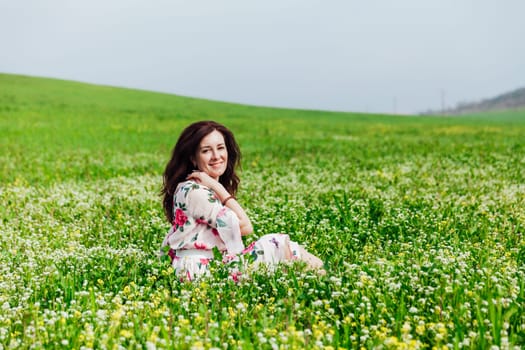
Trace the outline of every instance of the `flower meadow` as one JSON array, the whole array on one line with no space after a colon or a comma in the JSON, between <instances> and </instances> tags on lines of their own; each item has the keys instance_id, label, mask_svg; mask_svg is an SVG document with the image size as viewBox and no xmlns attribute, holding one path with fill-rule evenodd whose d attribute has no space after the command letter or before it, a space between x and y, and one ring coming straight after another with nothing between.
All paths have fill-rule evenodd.
<instances>
[{"instance_id":1,"label":"flower meadow","mask_svg":"<svg viewBox=\"0 0 525 350\"><path fill-rule=\"evenodd\" d=\"M525 110L458 117L391 116L259 108L63 81L0 74L0 263L0 349L72 348L77 349L521 349L525 344ZM159 246L169 226L162 211L160 195L163 167L180 132L191 121L214 118L234 131L243 152L239 199L251 217L256 232L245 238L246 245L265 233L285 232L324 260L327 273L321 277L298 263L269 270L259 269L234 282L221 264L213 264L211 276L190 283L178 281L165 259L159 257Z\"/></svg>"}]
</instances>

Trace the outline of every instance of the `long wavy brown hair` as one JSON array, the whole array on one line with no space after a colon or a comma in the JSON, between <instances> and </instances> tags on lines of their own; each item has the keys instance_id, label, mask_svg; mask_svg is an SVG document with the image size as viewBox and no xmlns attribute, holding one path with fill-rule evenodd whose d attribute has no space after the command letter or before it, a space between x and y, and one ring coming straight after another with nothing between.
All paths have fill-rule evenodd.
<instances>
[{"instance_id":1,"label":"long wavy brown hair","mask_svg":"<svg viewBox=\"0 0 525 350\"><path fill-rule=\"evenodd\" d=\"M233 133L223 125L213 121L200 121L192 124L185 128L179 137L177 142L173 149L171 158L167 164L163 176L163 186L161 192L165 214L170 223L174 220L173 205L173 196L179 183L186 181L186 178L195 168L192 161L196 156L198 148L202 139L211 133L216 130L221 132L224 138L228 155L228 160L226 169L223 175L220 176L219 181L231 195L235 195L240 181L235 170L240 164L240 160L241 156L239 147L235 140Z\"/></svg>"}]
</instances>

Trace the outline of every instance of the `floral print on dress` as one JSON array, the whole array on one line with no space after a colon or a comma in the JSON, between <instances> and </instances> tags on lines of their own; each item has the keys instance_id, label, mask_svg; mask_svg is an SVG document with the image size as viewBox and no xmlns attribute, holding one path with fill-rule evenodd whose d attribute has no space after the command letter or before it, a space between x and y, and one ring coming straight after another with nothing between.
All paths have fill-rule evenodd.
<instances>
[{"instance_id":1,"label":"floral print on dress","mask_svg":"<svg viewBox=\"0 0 525 350\"><path fill-rule=\"evenodd\" d=\"M177 188L173 197L174 217L172 227L164 239L163 246L169 246L175 250L183 250L194 249L209 250L215 247L221 252L230 252L236 254L244 248L241 238L236 239L235 226L234 221L238 220L234 212L222 205L212 190L193 181L187 181L180 184Z\"/></svg>"},{"instance_id":2,"label":"floral print on dress","mask_svg":"<svg viewBox=\"0 0 525 350\"><path fill-rule=\"evenodd\" d=\"M188 218L184 212L181 208L176 208L173 223L174 229L177 230L184 231L184 225L189 224Z\"/></svg>"},{"instance_id":3,"label":"floral print on dress","mask_svg":"<svg viewBox=\"0 0 525 350\"><path fill-rule=\"evenodd\" d=\"M194 244L194 248L200 250L206 250L208 249L207 245L203 243L199 243L195 242Z\"/></svg>"}]
</instances>

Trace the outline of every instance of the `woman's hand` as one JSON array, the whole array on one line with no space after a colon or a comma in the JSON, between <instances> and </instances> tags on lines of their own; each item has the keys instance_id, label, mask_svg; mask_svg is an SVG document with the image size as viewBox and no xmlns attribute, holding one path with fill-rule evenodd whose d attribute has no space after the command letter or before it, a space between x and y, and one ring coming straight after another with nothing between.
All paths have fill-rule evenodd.
<instances>
[{"instance_id":1,"label":"woman's hand","mask_svg":"<svg viewBox=\"0 0 525 350\"><path fill-rule=\"evenodd\" d=\"M187 177L188 180L192 180L209 188L215 191L218 189L218 186L222 186L218 181L208 175L207 173L200 171L195 170L190 174Z\"/></svg>"}]
</instances>

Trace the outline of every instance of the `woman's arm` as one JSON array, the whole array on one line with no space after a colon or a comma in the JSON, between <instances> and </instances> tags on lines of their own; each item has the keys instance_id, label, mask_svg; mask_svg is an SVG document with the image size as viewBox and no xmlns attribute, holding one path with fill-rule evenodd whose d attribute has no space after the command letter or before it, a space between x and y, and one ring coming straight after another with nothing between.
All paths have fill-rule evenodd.
<instances>
[{"instance_id":1,"label":"woman's arm","mask_svg":"<svg viewBox=\"0 0 525 350\"><path fill-rule=\"evenodd\" d=\"M231 196L229 192L225 189L223 185L208 175L204 172L194 172L188 176L188 179L193 180L204 185L213 190L219 200L223 203L227 199L224 205L233 211L237 216L239 220L241 235L247 235L253 232L253 228L250 220L246 213L234 197L228 199Z\"/></svg>"}]
</instances>

